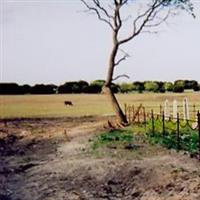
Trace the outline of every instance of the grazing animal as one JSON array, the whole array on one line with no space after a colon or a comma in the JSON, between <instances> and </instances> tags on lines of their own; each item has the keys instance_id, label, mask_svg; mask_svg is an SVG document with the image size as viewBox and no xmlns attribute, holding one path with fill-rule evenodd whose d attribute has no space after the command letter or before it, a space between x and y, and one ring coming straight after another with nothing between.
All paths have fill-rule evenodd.
<instances>
[{"instance_id":1,"label":"grazing animal","mask_svg":"<svg viewBox=\"0 0 200 200\"><path fill-rule=\"evenodd\" d=\"M73 103L70 101L64 101L64 103L66 106L70 105L68 106L73 106Z\"/></svg>"}]
</instances>

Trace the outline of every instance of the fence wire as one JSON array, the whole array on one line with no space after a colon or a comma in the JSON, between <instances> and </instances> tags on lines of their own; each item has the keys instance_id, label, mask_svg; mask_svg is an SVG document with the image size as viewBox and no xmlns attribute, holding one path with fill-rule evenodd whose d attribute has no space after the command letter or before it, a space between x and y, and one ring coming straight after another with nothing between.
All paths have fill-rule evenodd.
<instances>
[{"instance_id":1,"label":"fence wire","mask_svg":"<svg viewBox=\"0 0 200 200\"><path fill-rule=\"evenodd\" d=\"M125 105L125 112L127 117L130 124L142 124L145 126L145 130L147 133L151 133L153 135L160 134L160 136L162 136L164 141L172 142L176 142L176 146L177 150L186 150L191 151L196 154L198 155L200 161L200 113L198 110L196 113L192 112L193 114L193 119L184 119L180 113L177 113L176 117L171 115L167 116L166 117L164 113L161 109L159 113L155 113L153 109L152 108L150 113L147 108L141 105L137 108L137 107ZM169 138L171 138L171 141L170 140Z\"/></svg>"}]
</instances>

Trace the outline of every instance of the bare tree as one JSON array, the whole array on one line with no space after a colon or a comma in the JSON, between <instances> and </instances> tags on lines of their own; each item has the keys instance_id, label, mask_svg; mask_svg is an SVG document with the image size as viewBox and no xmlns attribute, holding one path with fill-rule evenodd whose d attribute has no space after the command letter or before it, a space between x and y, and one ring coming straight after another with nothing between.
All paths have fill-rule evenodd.
<instances>
[{"instance_id":1,"label":"bare tree","mask_svg":"<svg viewBox=\"0 0 200 200\"><path fill-rule=\"evenodd\" d=\"M122 45L129 42L135 38L142 33L147 32L153 32L154 28L159 26L165 22L169 17L174 15L181 10L185 10L193 15L193 8L192 3L188 0L80 0L86 7L88 11L93 13L111 29L112 33L112 49L110 53L108 67L108 71L106 80L105 84L103 88L103 92L108 95L110 99L118 120L119 124L127 124L127 120L114 94L111 89L111 85L113 81L119 78L124 77L129 77L125 74L114 77L114 71L117 66L122 62L127 59L128 55L125 51L121 58L119 56L119 52ZM126 32L127 28L128 21L132 23L128 27L130 28L129 33L126 35L123 33ZM131 14L127 14L133 7L137 9L131 11Z\"/></svg>"}]
</instances>

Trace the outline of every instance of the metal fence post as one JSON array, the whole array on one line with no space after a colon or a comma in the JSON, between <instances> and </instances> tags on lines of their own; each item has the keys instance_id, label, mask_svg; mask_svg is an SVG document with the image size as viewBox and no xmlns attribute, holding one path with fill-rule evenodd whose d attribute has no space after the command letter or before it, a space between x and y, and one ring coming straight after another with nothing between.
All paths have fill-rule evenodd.
<instances>
[{"instance_id":1,"label":"metal fence post","mask_svg":"<svg viewBox=\"0 0 200 200\"><path fill-rule=\"evenodd\" d=\"M154 114L153 110L151 110L151 114L152 124L152 133L155 134L155 129L154 118Z\"/></svg>"},{"instance_id":2,"label":"metal fence post","mask_svg":"<svg viewBox=\"0 0 200 200\"><path fill-rule=\"evenodd\" d=\"M200 112L198 110L197 117L198 121L198 125L199 139L199 162L200 160Z\"/></svg>"},{"instance_id":3,"label":"metal fence post","mask_svg":"<svg viewBox=\"0 0 200 200\"><path fill-rule=\"evenodd\" d=\"M177 113L177 149L180 150L180 124L179 113Z\"/></svg>"},{"instance_id":4,"label":"metal fence post","mask_svg":"<svg viewBox=\"0 0 200 200\"><path fill-rule=\"evenodd\" d=\"M162 108L162 105L160 103L160 114L161 116L163 112Z\"/></svg>"},{"instance_id":5,"label":"metal fence post","mask_svg":"<svg viewBox=\"0 0 200 200\"><path fill-rule=\"evenodd\" d=\"M165 116L163 111L162 114L162 124L163 132L163 136L165 136Z\"/></svg>"}]
</instances>

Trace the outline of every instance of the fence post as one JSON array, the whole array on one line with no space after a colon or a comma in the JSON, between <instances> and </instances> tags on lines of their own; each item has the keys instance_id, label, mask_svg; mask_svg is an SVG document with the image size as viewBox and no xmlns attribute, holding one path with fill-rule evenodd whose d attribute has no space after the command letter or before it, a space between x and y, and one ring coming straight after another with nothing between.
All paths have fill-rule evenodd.
<instances>
[{"instance_id":1,"label":"fence post","mask_svg":"<svg viewBox=\"0 0 200 200\"><path fill-rule=\"evenodd\" d=\"M151 110L151 114L152 124L152 133L155 134L155 130L154 119L154 114L153 110Z\"/></svg>"},{"instance_id":2,"label":"fence post","mask_svg":"<svg viewBox=\"0 0 200 200\"><path fill-rule=\"evenodd\" d=\"M179 113L177 113L177 149L180 150L180 122Z\"/></svg>"},{"instance_id":3,"label":"fence post","mask_svg":"<svg viewBox=\"0 0 200 200\"><path fill-rule=\"evenodd\" d=\"M162 109L162 105L160 103L160 114L161 116L163 112Z\"/></svg>"},{"instance_id":4,"label":"fence post","mask_svg":"<svg viewBox=\"0 0 200 200\"><path fill-rule=\"evenodd\" d=\"M165 119L164 110L162 113L162 120L163 132L163 136L165 136Z\"/></svg>"},{"instance_id":5,"label":"fence post","mask_svg":"<svg viewBox=\"0 0 200 200\"><path fill-rule=\"evenodd\" d=\"M198 125L199 139L199 162L200 160L200 114L199 110L197 114L198 121Z\"/></svg>"}]
</instances>

